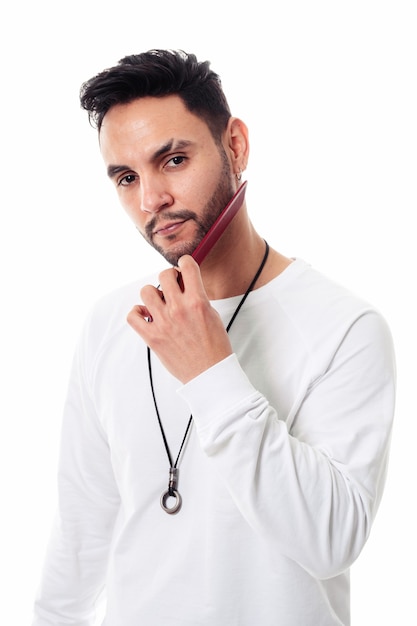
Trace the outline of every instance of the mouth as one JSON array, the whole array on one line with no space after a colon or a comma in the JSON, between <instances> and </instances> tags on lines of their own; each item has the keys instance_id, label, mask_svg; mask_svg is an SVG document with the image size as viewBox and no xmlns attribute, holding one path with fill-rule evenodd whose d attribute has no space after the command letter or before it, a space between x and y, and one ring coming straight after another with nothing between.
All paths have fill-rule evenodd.
<instances>
[{"instance_id":1,"label":"mouth","mask_svg":"<svg viewBox=\"0 0 417 626\"><path fill-rule=\"evenodd\" d=\"M158 226L152 230L152 236L163 237L169 237L177 233L188 220L189 219L184 219L178 221L168 222L164 224Z\"/></svg>"}]
</instances>

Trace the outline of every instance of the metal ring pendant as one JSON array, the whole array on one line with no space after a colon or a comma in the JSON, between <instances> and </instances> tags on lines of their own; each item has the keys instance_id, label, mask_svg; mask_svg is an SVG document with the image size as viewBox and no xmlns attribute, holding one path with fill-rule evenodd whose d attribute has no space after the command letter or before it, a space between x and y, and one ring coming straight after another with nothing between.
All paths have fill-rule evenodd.
<instances>
[{"instance_id":1,"label":"metal ring pendant","mask_svg":"<svg viewBox=\"0 0 417 626\"><path fill-rule=\"evenodd\" d=\"M166 513L171 514L176 514L180 509L182 505L182 499L180 493L175 489L170 493L169 489L163 493L160 499L160 503L162 508ZM175 498L175 502L172 507L167 507L167 502L169 497Z\"/></svg>"}]
</instances>

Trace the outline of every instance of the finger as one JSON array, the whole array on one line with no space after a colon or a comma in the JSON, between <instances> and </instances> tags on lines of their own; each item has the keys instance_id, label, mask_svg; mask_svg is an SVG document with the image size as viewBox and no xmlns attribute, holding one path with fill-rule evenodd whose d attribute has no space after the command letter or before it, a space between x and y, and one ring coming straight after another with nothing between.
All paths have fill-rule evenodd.
<instances>
[{"instance_id":1,"label":"finger","mask_svg":"<svg viewBox=\"0 0 417 626\"><path fill-rule=\"evenodd\" d=\"M207 297L205 289L202 280L199 266L192 256L188 255L183 255L178 262L178 268L181 273L181 278L184 285L184 289L188 289L198 295Z\"/></svg>"},{"instance_id":2,"label":"finger","mask_svg":"<svg viewBox=\"0 0 417 626\"><path fill-rule=\"evenodd\" d=\"M151 285L146 285L141 289L140 294L141 298L145 306L153 310L156 308L159 309L164 304L165 300L163 291L160 289Z\"/></svg>"},{"instance_id":3,"label":"finger","mask_svg":"<svg viewBox=\"0 0 417 626\"><path fill-rule=\"evenodd\" d=\"M180 275L178 269L174 268L170 268L163 271L159 274L159 281L161 289L163 293L163 298L168 298L173 295L177 294L183 291L183 290L179 282L179 277Z\"/></svg>"},{"instance_id":4,"label":"finger","mask_svg":"<svg viewBox=\"0 0 417 626\"><path fill-rule=\"evenodd\" d=\"M147 307L142 305L135 305L132 309L127 316L127 320L129 324L134 330L138 331L143 326L143 322L153 322L152 317Z\"/></svg>"}]
</instances>

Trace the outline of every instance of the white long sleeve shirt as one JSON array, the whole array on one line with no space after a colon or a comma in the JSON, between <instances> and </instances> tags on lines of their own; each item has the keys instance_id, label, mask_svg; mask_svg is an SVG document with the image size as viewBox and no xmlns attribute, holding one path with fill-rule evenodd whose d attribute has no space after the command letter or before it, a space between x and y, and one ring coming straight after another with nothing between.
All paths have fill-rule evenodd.
<instances>
[{"instance_id":1,"label":"white long sleeve shirt","mask_svg":"<svg viewBox=\"0 0 417 626\"><path fill-rule=\"evenodd\" d=\"M125 287L100 300L90 316L76 352L64 413L59 471L59 510L49 546L32 626L92 626L97 595L105 588L107 599L105 626L332 626L349 624L349 569L365 544L381 498L386 473L395 397L395 364L391 336L383 317L371 306L320 274L300 259L295 261L277 278L250 294L229 332L235 353L183 386L169 374L152 354L153 379L158 407L172 456L175 460L191 413L194 420L179 462L178 490L184 503L177 515L169 515L160 507L160 496L168 487L169 463L154 408L149 379L146 345L126 322L126 315L139 298L141 282ZM236 297L212 303L227 325L240 299Z\"/></svg>"}]
</instances>

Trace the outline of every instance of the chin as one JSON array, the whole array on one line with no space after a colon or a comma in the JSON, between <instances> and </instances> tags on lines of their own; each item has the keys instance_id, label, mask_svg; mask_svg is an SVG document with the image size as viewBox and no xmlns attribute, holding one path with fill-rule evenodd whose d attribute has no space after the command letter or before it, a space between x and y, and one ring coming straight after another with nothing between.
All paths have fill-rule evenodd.
<instances>
[{"instance_id":1,"label":"chin","mask_svg":"<svg viewBox=\"0 0 417 626\"><path fill-rule=\"evenodd\" d=\"M164 249L163 247L155 245L154 247L165 259L170 264L175 267L178 265L178 260L184 255L192 255L193 252L198 244L198 242L181 242L180 244L174 245L167 249Z\"/></svg>"}]
</instances>

